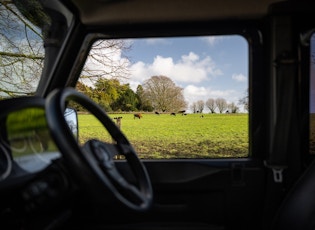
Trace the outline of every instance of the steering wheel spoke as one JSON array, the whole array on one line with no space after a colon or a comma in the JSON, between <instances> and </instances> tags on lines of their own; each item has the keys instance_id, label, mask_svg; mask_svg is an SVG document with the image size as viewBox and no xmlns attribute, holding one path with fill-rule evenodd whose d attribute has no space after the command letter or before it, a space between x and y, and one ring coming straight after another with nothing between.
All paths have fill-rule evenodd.
<instances>
[{"instance_id":1,"label":"steering wheel spoke","mask_svg":"<svg viewBox=\"0 0 315 230\"><path fill-rule=\"evenodd\" d=\"M95 158L101 163L105 163L109 162L113 163L114 156L121 155L116 144L110 144L106 143L96 140L92 139L85 143L83 148L92 153Z\"/></svg>"}]
</instances>

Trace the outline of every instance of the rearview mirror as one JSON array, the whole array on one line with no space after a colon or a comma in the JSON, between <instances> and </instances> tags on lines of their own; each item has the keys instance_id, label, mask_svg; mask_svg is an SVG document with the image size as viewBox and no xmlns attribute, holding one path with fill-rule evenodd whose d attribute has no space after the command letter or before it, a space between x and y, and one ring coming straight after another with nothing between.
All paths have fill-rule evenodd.
<instances>
[{"instance_id":1,"label":"rearview mirror","mask_svg":"<svg viewBox=\"0 0 315 230\"><path fill-rule=\"evenodd\" d=\"M64 116L66 121L68 125L68 126L73 134L73 135L78 142L78 120L77 111L75 109L71 108L66 108L65 113L64 111Z\"/></svg>"}]
</instances>

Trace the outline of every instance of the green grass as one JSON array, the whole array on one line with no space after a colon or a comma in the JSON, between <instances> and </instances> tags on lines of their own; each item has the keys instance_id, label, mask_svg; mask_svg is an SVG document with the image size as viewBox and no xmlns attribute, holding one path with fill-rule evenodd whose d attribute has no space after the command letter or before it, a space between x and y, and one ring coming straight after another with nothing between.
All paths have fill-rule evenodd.
<instances>
[{"instance_id":1,"label":"green grass","mask_svg":"<svg viewBox=\"0 0 315 230\"><path fill-rule=\"evenodd\" d=\"M179 115L173 116L166 114L157 115L153 114L143 114L143 118L139 119L134 119L133 114L109 114L110 118L121 117L121 130L133 145L138 153L140 158L152 159L185 158L211 158L234 157L244 157L248 156L248 114L205 114L202 119L199 114L189 114L186 116ZM111 138L105 132L101 125L91 115L83 114L79 114L79 132L81 143L92 137L105 141L110 142ZM113 119L114 123L117 120Z\"/></svg>"}]
</instances>

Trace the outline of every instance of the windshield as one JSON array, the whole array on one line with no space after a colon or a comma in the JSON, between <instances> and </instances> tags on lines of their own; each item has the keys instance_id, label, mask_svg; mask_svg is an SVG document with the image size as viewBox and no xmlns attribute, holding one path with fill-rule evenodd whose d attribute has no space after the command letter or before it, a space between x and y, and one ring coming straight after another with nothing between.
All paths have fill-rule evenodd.
<instances>
[{"instance_id":1,"label":"windshield","mask_svg":"<svg viewBox=\"0 0 315 230\"><path fill-rule=\"evenodd\" d=\"M28 2L16 2L0 0L0 73L1 77L0 88L0 99L27 95L33 95L35 92L39 82L43 68L44 60L44 54L43 35L42 28L49 23L48 17L43 12L39 3L33 0Z\"/></svg>"}]
</instances>

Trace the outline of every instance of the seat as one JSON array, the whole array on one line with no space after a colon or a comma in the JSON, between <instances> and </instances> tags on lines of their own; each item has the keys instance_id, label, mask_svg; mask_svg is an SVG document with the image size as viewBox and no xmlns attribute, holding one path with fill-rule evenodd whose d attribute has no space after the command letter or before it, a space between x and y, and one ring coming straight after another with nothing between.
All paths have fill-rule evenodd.
<instances>
[{"instance_id":1,"label":"seat","mask_svg":"<svg viewBox=\"0 0 315 230\"><path fill-rule=\"evenodd\" d=\"M277 213L272 226L272 230L306 230L315 229L315 162L313 161L303 174L288 193Z\"/></svg>"}]
</instances>

